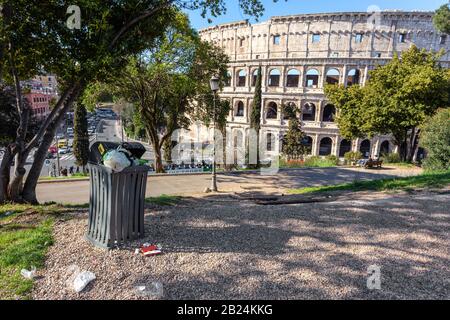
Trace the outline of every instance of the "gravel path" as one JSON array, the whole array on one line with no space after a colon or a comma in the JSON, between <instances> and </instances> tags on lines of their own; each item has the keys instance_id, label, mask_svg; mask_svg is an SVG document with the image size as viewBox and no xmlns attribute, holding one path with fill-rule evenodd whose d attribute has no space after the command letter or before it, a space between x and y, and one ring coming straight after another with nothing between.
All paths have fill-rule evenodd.
<instances>
[{"instance_id":1,"label":"gravel path","mask_svg":"<svg viewBox=\"0 0 450 320\"><path fill-rule=\"evenodd\" d=\"M164 285L164 299L450 299L450 209L450 191L437 193L419 192L413 194L401 193L360 193L348 200L323 203L260 206L250 201L236 200L226 196L200 199L191 198L171 207L149 208L146 218L148 238L140 242L153 241L161 244L165 251L163 255L145 258L133 253L140 243L133 243L129 247L107 251L94 248L83 239L87 223L85 214L69 221L57 223L55 227L55 244L49 251L45 269L40 271L33 293L34 299L140 299L133 290L136 284L158 281ZM95 273L97 277L82 293L76 294L66 287L67 267L74 264ZM381 268L381 290L367 290L367 268L374 263Z\"/></svg>"}]
</instances>

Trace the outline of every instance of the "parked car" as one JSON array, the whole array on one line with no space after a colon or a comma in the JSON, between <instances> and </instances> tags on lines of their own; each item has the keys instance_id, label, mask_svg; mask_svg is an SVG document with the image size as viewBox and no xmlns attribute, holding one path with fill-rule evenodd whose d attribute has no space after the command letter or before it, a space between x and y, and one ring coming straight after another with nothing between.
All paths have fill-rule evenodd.
<instances>
[{"instance_id":1,"label":"parked car","mask_svg":"<svg viewBox=\"0 0 450 320\"><path fill-rule=\"evenodd\" d=\"M59 148L59 154L66 154L70 152L70 148L66 147L62 147L64 148Z\"/></svg>"}]
</instances>

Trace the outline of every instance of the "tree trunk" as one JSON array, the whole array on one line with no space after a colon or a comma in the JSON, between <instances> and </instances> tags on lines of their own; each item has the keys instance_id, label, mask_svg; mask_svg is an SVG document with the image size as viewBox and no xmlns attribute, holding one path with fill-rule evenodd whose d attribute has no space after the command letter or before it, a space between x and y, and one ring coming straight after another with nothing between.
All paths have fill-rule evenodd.
<instances>
[{"instance_id":1,"label":"tree trunk","mask_svg":"<svg viewBox=\"0 0 450 320\"><path fill-rule=\"evenodd\" d=\"M155 156L155 169L156 173L165 173L165 171L162 162L162 157L161 148L162 142L159 138L157 131L152 129L153 128L147 128L147 133L150 139L151 145L152 145Z\"/></svg>"},{"instance_id":2,"label":"tree trunk","mask_svg":"<svg viewBox=\"0 0 450 320\"><path fill-rule=\"evenodd\" d=\"M49 147L50 147L56 133L58 127L64 117L66 113L70 108L78 96L82 89L79 85L72 94L65 103L64 107L60 111L57 115L55 119L48 127L36 152L33 164L28 175L22 192L23 200L30 203L38 203L36 195L36 188L39 177L42 170Z\"/></svg>"},{"instance_id":3,"label":"tree trunk","mask_svg":"<svg viewBox=\"0 0 450 320\"><path fill-rule=\"evenodd\" d=\"M165 173L165 171L162 162L161 150L158 148L154 148L155 160L155 169L156 173Z\"/></svg>"},{"instance_id":4,"label":"tree trunk","mask_svg":"<svg viewBox=\"0 0 450 320\"><path fill-rule=\"evenodd\" d=\"M0 204L6 202L8 199L7 192L10 179L11 162L14 157L14 155L12 151L11 146L8 146L5 151L0 167Z\"/></svg>"},{"instance_id":5,"label":"tree trunk","mask_svg":"<svg viewBox=\"0 0 450 320\"><path fill-rule=\"evenodd\" d=\"M412 162L414 159L418 149L418 141L420 130L420 129L413 128L411 134L408 150L409 151L408 154L407 160L408 162Z\"/></svg>"}]
</instances>

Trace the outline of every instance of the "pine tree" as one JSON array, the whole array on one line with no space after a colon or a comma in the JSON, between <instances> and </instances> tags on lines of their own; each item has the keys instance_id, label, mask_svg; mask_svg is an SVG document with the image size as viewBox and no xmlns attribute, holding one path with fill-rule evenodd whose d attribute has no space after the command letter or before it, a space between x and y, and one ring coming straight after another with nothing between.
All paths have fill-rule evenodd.
<instances>
[{"instance_id":1,"label":"pine tree","mask_svg":"<svg viewBox=\"0 0 450 320\"><path fill-rule=\"evenodd\" d=\"M256 165L252 163L251 167L255 167L258 168L260 164L259 145L259 135L261 124L261 120L262 98L262 69L259 65L255 86L255 90L254 97L252 105L252 110L250 118L250 128L256 130L257 142L257 156L256 161L257 159Z\"/></svg>"},{"instance_id":2,"label":"pine tree","mask_svg":"<svg viewBox=\"0 0 450 320\"><path fill-rule=\"evenodd\" d=\"M86 115L86 110L84 105L78 102L75 107L74 126L74 139L73 143L74 149L74 153L76 160L76 164L83 167L83 172L85 172L85 167L88 161L89 153L89 146L88 125Z\"/></svg>"},{"instance_id":3,"label":"pine tree","mask_svg":"<svg viewBox=\"0 0 450 320\"><path fill-rule=\"evenodd\" d=\"M294 159L303 159L303 157L306 152L306 147L303 142L305 138L305 134L301 129L301 124L299 120L296 115L297 111L296 107L292 104L287 104L289 105L283 106L284 113L288 116L289 120L289 124L288 131L283 141L282 151L288 161Z\"/></svg>"}]
</instances>

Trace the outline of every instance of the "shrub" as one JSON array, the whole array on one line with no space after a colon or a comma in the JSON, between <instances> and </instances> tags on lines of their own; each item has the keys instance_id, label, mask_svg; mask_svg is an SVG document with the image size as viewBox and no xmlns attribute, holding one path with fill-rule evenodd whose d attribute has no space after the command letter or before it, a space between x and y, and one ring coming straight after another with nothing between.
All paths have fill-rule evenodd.
<instances>
[{"instance_id":1,"label":"shrub","mask_svg":"<svg viewBox=\"0 0 450 320\"><path fill-rule=\"evenodd\" d=\"M307 158L304 163L305 167L329 167L336 166L336 161L331 158L332 159L326 159L328 158L322 159L321 157L317 156L314 156Z\"/></svg>"},{"instance_id":2,"label":"shrub","mask_svg":"<svg viewBox=\"0 0 450 320\"><path fill-rule=\"evenodd\" d=\"M330 162L334 164L335 165L337 165L339 161L339 158L337 156L333 155L329 155L325 157L325 160Z\"/></svg>"},{"instance_id":3,"label":"shrub","mask_svg":"<svg viewBox=\"0 0 450 320\"><path fill-rule=\"evenodd\" d=\"M348 164L352 164L350 163L355 162L358 160L362 158L362 153L358 151L349 151L344 154L345 163Z\"/></svg>"},{"instance_id":4,"label":"shrub","mask_svg":"<svg viewBox=\"0 0 450 320\"><path fill-rule=\"evenodd\" d=\"M285 158L281 158L279 163L280 165L280 167L291 168L298 168L306 166L304 165L305 161L303 160L298 159L294 160L295 159L287 160Z\"/></svg>"},{"instance_id":5,"label":"shrub","mask_svg":"<svg viewBox=\"0 0 450 320\"><path fill-rule=\"evenodd\" d=\"M382 159L384 163L399 163L402 161L400 156L399 153L390 153L386 154L382 154L381 156L381 160Z\"/></svg>"},{"instance_id":6,"label":"shrub","mask_svg":"<svg viewBox=\"0 0 450 320\"><path fill-rule=\"evenodd\" d=\"M425 169L434 170L445 170L450 169L450 109L442 109L434 116L427 121L424 125L421 136L421 146L427 150L427 157L423 163Z\"/></svg>"}]
</instances>

